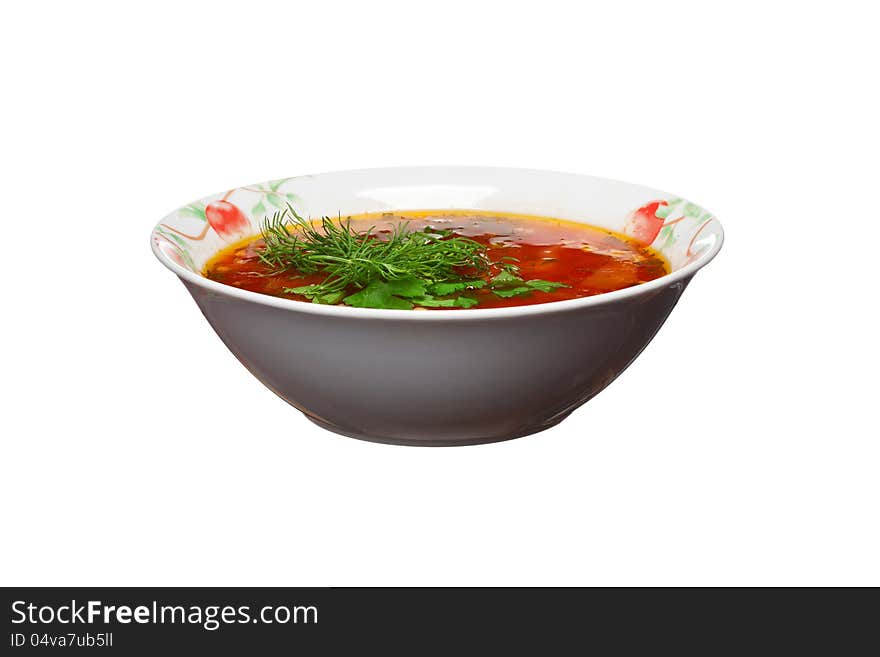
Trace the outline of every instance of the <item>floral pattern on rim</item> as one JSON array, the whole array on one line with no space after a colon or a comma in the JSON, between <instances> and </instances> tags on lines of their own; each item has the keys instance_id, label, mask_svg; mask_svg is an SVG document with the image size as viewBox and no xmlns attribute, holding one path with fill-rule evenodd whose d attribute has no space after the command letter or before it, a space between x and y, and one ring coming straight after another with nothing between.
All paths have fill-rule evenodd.
<instances>
[{"instance_id":1,"label":"floral pattern on rim","mask_svg":"<svg viewBox=\"0 0 880 657\"><path fill-rule=\"evenodd\" d=\"M694 252L695 242L705 226L714 218L708 211L684 199L676 197L671 199L652 201L631 212L624 227L624 233L643 243L661 251L668 249L673 246L682 238L690 234L690 239L685 252L688 263L700 254Z\"/></svg>"},{"instance_id":2,"label":"floral pattern on rim","mask_svg":"<svg viewBox=\"0 0 880 657\"><path fill-rule=\"evenodd\" d=\"M270 181L264 184L255 184L229 190L219 199L208 202L200 201L189 204L178 210L178 216L196 219L204 224L199 232L191 234L162 222L157 228L155 234L171 246L171 252L177 256L178 263L191 269L198 271L190 252L190 242L203 240L211 229L226 242L230 243L242 238L254 231L251 221L245 213L228 199L238 192L245 191L258 195L259 199L250 209L250 216L260 221L267 212L267 205L280 209L286 207L287 203L298 203L301 199L295 193L283 191L283 185L294 178L289 177Z\"/></svg>"}]
</instances>

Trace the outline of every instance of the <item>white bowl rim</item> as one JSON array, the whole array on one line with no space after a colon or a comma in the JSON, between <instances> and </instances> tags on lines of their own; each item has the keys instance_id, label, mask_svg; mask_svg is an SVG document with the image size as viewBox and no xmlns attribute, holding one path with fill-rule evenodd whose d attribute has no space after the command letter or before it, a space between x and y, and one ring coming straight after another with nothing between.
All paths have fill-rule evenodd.
<instances>
[{"instance_id":1,"label":"white bowl rim","mask_svg":"<svg viewBox=\"0 0 880 657\"><path fill-rule=\"evenodd\" d=\"M296 312L352 319L373 319L421 321L449 321L498 319L551 314L584 308L605 305L648 294L691 277L715 257L723 245L724 231L720 221L713 215L717 237L714 243L694 260L677 270L653 280L623 289L587 297L510 307L475 309L447 309L424 312L409 310L359 308L347 306L317 304L273 296L238 288L211 280L176 263L160 250L151 235L151 248L160 262L185 281L213 292L245 301ZM597 180L631 185L663 195L668 193L637 184L585 174L549 170L511 167L469 166L398 166L342 170L309 175L349 174L369 171L376 173L418 169L448 169L480 171L503 171L581 176Z\"/></svg>"}]
</instances>

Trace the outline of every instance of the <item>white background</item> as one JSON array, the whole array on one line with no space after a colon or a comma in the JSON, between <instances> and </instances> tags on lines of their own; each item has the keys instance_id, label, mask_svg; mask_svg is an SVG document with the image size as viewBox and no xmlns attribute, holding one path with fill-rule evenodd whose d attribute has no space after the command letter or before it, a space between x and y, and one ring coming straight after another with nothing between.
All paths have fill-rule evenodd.
<instances>
[{"instance_id":1,"label":"white background","mask_svg":"<svg viewBox=\"0 0 880 657\"><path fill-rule=\"evenodd\" d=\"M0 582L7 585L676 584L880 584L878 516L877 239L880 222L877 20L854 3L737 3L724 10L713 3L375 2L242 3L31 3L4 7L0 28L2 72L3 357ZM151 255L147 235L159 217L189 200L245 183L320 171L405 164L476 164L556 169L623 179L679 193L717 213L728 233L724 250L694 281L654 342L617 382L556 429L512 442L470 448L416 449L362 443L319 430L254 380L218 341L181 285Z\"/></svg>"}]
</instances>

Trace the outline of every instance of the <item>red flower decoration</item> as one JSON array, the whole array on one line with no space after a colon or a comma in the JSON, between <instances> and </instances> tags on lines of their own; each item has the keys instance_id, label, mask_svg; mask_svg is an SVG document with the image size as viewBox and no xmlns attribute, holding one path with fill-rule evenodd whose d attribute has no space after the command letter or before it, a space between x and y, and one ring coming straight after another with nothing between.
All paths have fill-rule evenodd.
<instances>
[{"instance_id":1,"label":"red flower decoration","mask_svg":"<svg viewBox=\"0 0 880 657\"><path fill-rule=\"evenodd\" d=\"M238 207L228 201L220 200L209 203L205 209L205 216L209 224L220 237L227 241L232 241L245 235L250 227L248 219Z\"/></svg>"},{"instance_id":2,"label":"red flower decoration","mask_svg":"<svg viewBox=\"0 0 880 657\"><path fill-rule=\"evenodd\" d=\"M646 245L653 243L664 224L664 219L656 215L658 208L669 204L665 201L653 201L641 207L633 212L628 219L624 229L624 233L631 236L640 242Z\"/></svg>"}]
</instances>

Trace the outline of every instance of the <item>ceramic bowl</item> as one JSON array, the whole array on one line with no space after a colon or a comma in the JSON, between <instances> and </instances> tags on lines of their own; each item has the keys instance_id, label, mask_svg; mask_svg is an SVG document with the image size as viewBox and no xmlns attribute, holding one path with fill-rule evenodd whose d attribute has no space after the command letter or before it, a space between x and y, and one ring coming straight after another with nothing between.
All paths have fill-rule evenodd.
<instances>
[{"instance_id":1,"label":"ceramic bowl","mask_svg":"<svg viewBox=\"0 0 880 657\"><path fill-rule=\"evenodd\" d=\"M654 337L694 274L718 253L723 237L721 225L709 212L681 198L641 186L581 175L517 169L458 167L410 167L348 171L283 179L241 187L194 202L171 213L154 228L150 241L159 260L180 278L217 334L246 368L266 386L317 424L342 435L380 442L413 445L463 445L499 441L537 432L554 426L612 382ZM201 274L206 261L221 248L257 231L264 215L289 202L306 217L410 209L475 209L556 217L595 225L627 234L659 250L671 263L672 273L637 286L592 297L512 308L451 310L423 312L318 305L257 294L211 281Z\"/></svg>"}]
</instances>

